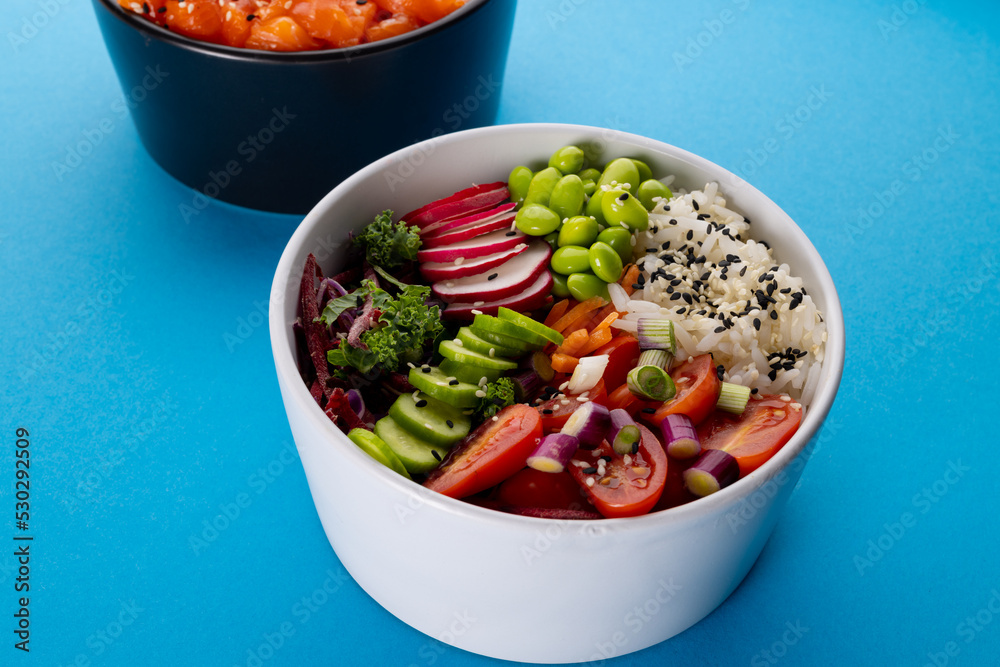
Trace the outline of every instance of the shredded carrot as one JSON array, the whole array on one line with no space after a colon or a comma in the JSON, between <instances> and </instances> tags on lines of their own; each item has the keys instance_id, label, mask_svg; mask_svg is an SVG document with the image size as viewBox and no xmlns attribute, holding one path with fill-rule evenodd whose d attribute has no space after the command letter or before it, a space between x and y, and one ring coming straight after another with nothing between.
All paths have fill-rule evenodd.
<instances>
[{"instance_id":1,"label":"shredded carrot","mask_svg":"<svg viewBox=\"0 0 1000 667\"><path fill-rule=\"evenodd\" d=\"M563 299L553 305L544 321L544 325L549 327L565 313L569 307L570 303L570 299Z\"/></svg>"},{"instance_id":2,"label":"shredded carrot","mask_svg":"<svg viewBox=\"0 0 1000 667\"><path fill-rule=\"evenodd\" d=\"M604 326L597 329L589 336L587 341L578 353L580 357L586 356L611 341L613 337L613 335L609 326ZM614 317L617 318L617 313L613 313Z\"/></svg>"},{"instance_id":3,"label":"shredded carrot","mask_svg":"<svg viewBox=\"0 0 1000 667\"><path fill-rule=\"evenodd\" d=\"M572 373L580 360L576 357L560 353L556 353L552 355L551 363L553 370L559 373Z\"/></svg>"},{"instance_id":4,"label":"shredded carrot","mask_svg":"<svg viewBox=\"0 0 1000 667\"><path fill-rule=\"evenodd\" d=\"M589 341L589 335L586 329L577 329L564 338L562 345L557 348L555 353L563 354L571 356L581 356L579 350Z\"/></svg>"},{"instance_id":5,"label":"shredded carrot","mask_svg":"<svg viewBox=\"0 0 1000 667\"><path fill-rule=\"evenodd\" d=\"M601 324L611 313L618 313L619 317L624 315L616 309L613 303L611 303L596 312L588 323L587 328L591 331Z\"/></svg>"},{"instance_id":6,"label":"shredded carrot","mask_svg":"<svg viewBox=\"0 0 1000 667\"><path fill-rule=\"evenodd\" d=\"M633 287L637 282L640 271L636 264L630 264L625 270L620 285L630 297L635 291Z\"/></svg>"},{"instance_id":7,"label":"shredded carrot","mask_svg":"<svg viewBox=\"0 0 1000 667\"><path fill-rule=\"evenodd\" d=\"M618 319L620 315L619 315L618 311L612 311L591 331L591 335L601 330L608 329L612 323Z\"/></svg>"},{"instance_id":8,"label":"shredded carrot","mask_svg":"<svg viewBox=\"0 0 1000 667\"><path fill-rule=\"evenodd\" d=\"M602 297L598 296L594 296L576 305L554 322L550 327L560 333L574 330L580 326L570 326L582 318L588 318L591 311L601 307L606 303Z\"/></svg>"}]
</instances>

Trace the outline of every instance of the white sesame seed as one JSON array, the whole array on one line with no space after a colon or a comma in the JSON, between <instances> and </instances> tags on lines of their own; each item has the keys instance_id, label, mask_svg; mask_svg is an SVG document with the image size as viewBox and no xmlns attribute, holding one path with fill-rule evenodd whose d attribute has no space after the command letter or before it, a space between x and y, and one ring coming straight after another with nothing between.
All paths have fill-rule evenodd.
<instances>
[{"instance_id":1,"label":"white sesame seed","mask_svg":"<svg viewBox=\"0 0 1000 667\"><path fill-rule=\"evenodd\" d=\"M475 396L479 398L483 398L486 396L486 392L482 390L478 390L475 392Z\"/></svg>"},{"instance_id":2,"label":"white sesame seed","mask_svg":"<svg viewBox=\"0 0 1000 667\"><path fill-rule=\"evenodd\" d=\"M473 303L474 307L480 307L484 305L486 303L483 301L477 301Z\"/></svg>"},{"instance_id":3,"label":"white sesame seed","mask_svg":"<svg viewBox=\"0 0 1000 667\"><path fill-rule=\"evenodd\" d=\"M489 356L491 357L495 357L495 348L491 347L489 350Z\"/></svg>"},{"instance_id":4,"label":"white sesame seed","mask_svg":"<svg viewBox=\"0 0 1000 667\"><path fill-rule=\"evenodd\" d=\"M457 339L457 338L453 340L453 342L456 346L463 347L464 347L464 343L459 339Z\"/></svg>"},{"instance_id":5,"label":"white sesame seed","mask_svg":"<svg viewBox=\"0 0 1000 667\"><path fill-rule=\"evenodd\" d=\"M592 477L587 477L586 479L586 483L588 487L592 487L595 483L595 479Z\"/></svg>"},{"instance_id":6,"label":"white sesame seed","mask_svg":"<svg viewBox=\"0 0 1000 667\"><path fill-rule=\"evenodd\" d=\"M475 309L474 309L470 311L473 315L478 315L482 314L482 311Z\"/></svg>"}]
</instances>

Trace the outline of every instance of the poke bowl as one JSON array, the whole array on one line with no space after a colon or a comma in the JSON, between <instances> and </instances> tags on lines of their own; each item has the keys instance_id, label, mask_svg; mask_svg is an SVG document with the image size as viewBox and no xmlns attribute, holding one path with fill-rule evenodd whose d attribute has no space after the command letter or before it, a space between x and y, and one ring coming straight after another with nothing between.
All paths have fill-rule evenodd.
<instances>
[{"instance_id":1,"label":"poke bowl","mask_svg":"<svg viewBox=\"0 0 1000 667\"><path fill-rule=\"evenodd\" d=\"M600 128L555 124L521 124L463 131L422 142L379 159L342 182L309 213L290 240L277 267L271 294L269 321L272 349L283 403L323 529L342 564L372 598L401 621L445 643L486 656L523 662L558 663L597 660L640 650L670 638L706 617L735 590L758 558L810 455L809 443L819 431L835 397L845 360L843 321L836 289L819 255L800 228L765 195L721 167L674 146L639 136ZM349 234L356 235L386 209L416 221L432 202L454 202L460 192L506 182L519 212L529 206L514 196L513 170L523 164L537 176L555 153L568 146L580 147L588 164L609 166L619 157L639 161L674 191L651 203L650 228L632 235L635 266L668 251L657 234L688 219L724 246L725 225L692 214L699 204L739 223L749 246L768 254L757 289L750 291L762 308L781 299L780 318L745 306L750 324L713 321L699 342L677 310L688 311L687 297L672 299L673 285L654 258L624 303L617 286L594 298L609 311L622 309L618 331L623 337L644 319L634 303L648 286L663 300L650 308L676 321L678 362L695 360L684 350L700 344L709 351L734 328L748 336L782 326L791 300L806 304L822 332L809 354L796 348L792 356L816 358L796 379L795 361L768 355L762 374L753 374L734 362L718 375L748 385L743 409L767 402L748 387L774 388L781 414L792 411L800 421L783 443L749 468L741 457L739 480L722 482L692 502L662 502L634 517L606 511L597 498L586 514L507 511L482 494L461 500L445 494L437 470L409 479L365 452L313 394L324 390L302 371L311 354L295 331L310 325L305 284L314 285L310 256L326 277L351 269ZM583 490L601 488L604 463L592 456L605 451L609 468L614 466L607 439L594 450L581 449L563 461ZM479 318L493 304L482 294L468 313L454 296L440 312L445 321ZM551 278L545 285L558 293L525 307L538 319L562 300L576 308L591 297L575 292L563 300ZM504 408L545 415L543 398L573 404L564 383L534 401ZM439 467L454 470L463 450L491 421L485 417L482 425L461 441ZM717 255L713 269L738 279L739 260L733 253ZM409 364L418 404L428 363ZM764 285L789 273L796 277L787 292ZM505 304L527 299L522 283L505 292ZM703 268L700 241L697 250L679 249ZM516 220L499 235L516 234L528 226ZM594 405L585 391L577 399L580 405ZM402 165L413 166L404 179L396 178ZM635 418L652 419L652 407ZM615 198L626 202L626 192L615 190ZM693 225L681 237L694 238ZM448 296L437 283L434 294Z\"/></svg>"},{"instance_id":2,"label":"poke bowl","mask_svg":"<svg viewBox=\"0 0 1000 667\"><path fill-rule=\"evenodd\" d=\"M194 21L206 10L222 13L211 18L217 25L227 15L234 22L256 27L262 20L248 5L296 11L300 4L335 10L345 0L228 0L224 2L161 0L120 4L119 0L93 0L98 22L140 140L153 160L173 177L195 191L177 205L184 222L194 222L212 199L252 208L283 213L304 213L337 183L373 160L421 139L492 123L498 108L516 0L470 0L443 17L406 32L362 43L349 39L342 48L321 48L327 43L303 35L312 50L277 51L229 46L217 32L208 42L180 32L177 21ZM351 5L360 9L388 13L374 1ZM290 16L271 19L304 30ZM380 6L416 4L384 1Z\"/></svg>"}]
</instances>

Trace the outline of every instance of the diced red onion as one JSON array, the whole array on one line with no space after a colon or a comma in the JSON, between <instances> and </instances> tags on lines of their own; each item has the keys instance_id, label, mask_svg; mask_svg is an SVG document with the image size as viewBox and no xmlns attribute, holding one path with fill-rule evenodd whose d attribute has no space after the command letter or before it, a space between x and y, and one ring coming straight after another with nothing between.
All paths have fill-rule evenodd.
<instances>
[{"instance_id":1,"label":"diced red onion","mask_svg":"<svg viewBox=\"0 0 1000 667\"><path fill-rule=\"evenodd\" d=\"M720 490L736 481L739 477L739 467L735 457L722 450L708 449L703 452L701 456L692 467L683 472L683 477L685 485L691 493L699 497L704 497Z\"/></svg>"},{"instance_id":2,"label":"diced red onion","mask_svg":"<svg viewBox=\"0 0 1000 667\"><path fill-rule=\"evenodd\" d=\"M351 388L346 392L349 403L353 411L361 417L365 411L365 404L362 395L357 389Z\"/></svg>"},{"instance_id":3,"label":"diced red onion","mask_svg":"<svg viewBox=\"0 0 1000 667\"><path fill-rule=\"evenodd\" d=\"M551 366L549 355L540 350L533 353L529 359L532 370L545 382L549 382L553 379L555 374Z\"/></svg>"},{"instance_id":4,"label":"diced red onion","mask_svg":"<svg viewBox=\"0 0 1000 667\"><path fill-rule=\"evenodd\" d=\"M661 428L664 438L665 448L669 456L679 459L686 459L696 457L701 451L700 441L696 429L688 416L683 414L672 414L666 416L661 423Z\"/></svg>"},{"instance_id":5,"label":"diced red onion","mask_svg":"<svg viewBox=\"0 0 1000 667\"><path fill-rule=\"evenodd\" d=\"M579 447L579 440L574 436L563 433L552 433L542 438L532 455L527 458L527 465L536 470L549 473L559 473L563 471L567 463Z\"/></svg>"},{"instance_id":6,"label":"diced red onion","mask_svg":"<svg viewBox=\"0 0 1000 667\"><path fill-rule=\"evenodd\" d=\"M600 381L609 362L609 355L595 355L580 359L570 379L567 388L568 393L579 393L590 390Z\"/></svg>"},{"instance_id":7,"label":"diced red onion","mask_svg":"<svg viewBox=\"0 0 1000 667\"><path fill-rule=\"evenodd\" d=\"M575 410L561 429L561 433L576 437L579 441L579 446L589 450L598 446L605 439L610 423L610 418L608 408L588 400Z\"/></svg>"},{"instance_id":8,"label":"diced red onion","mask_svg":"<svg viewBox=\"0 0 1000 667\"><path fill-rule=\"evenodd\" d=\"M542 380L534 370L527 370L511 377L516 383L515 388L519 402L529 403L535 399L539 392L542 386Z\"/></svg>"},{"instance_id":9,"label":"diced red onion","mask_svg":"<svg viewBox=\"0 0 1000 667\"><path fill-rule=\"evenodd\" d=\"M641 437L637 424L627 411L621 408L617 408L609 412L610 422L610 430L607 437L617 455L634 454Z\"/></svg>"}]
</instances>

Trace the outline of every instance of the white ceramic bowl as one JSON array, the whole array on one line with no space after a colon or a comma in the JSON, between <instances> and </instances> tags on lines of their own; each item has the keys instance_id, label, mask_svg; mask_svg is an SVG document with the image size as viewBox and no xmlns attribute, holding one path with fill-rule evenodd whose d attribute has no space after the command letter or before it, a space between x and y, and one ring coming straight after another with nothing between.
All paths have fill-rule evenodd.
<instances>
[{"instance_id":1,"label":"white ceramic bowl","mask_svg":"<svg viewBox=\"0 0 1000 667\"><path fill-rule=\"evenodd\" d=\"M342 563L372 598L405 623L443 642L480 654L509 660L549 663L587 661L636 651L670 638L706 617L736 588L758 557L808 459L810 439L816 435L834 400L844 364L844 331L840 303L827 269L806 236L781 209L760 192L722 168L678 148L635 135L589 127L552 124L524 124L470 130L423 142L385 157L351 176L324 198L301 223L281 257L272 288L269 326L279 385L293 434L324 531ZM402 213L471 185L501 180L518 164L544 162L552 151L566 144L586 145L600 152L599 162L626 155L646 160L656 175L676 174L678 184L691 190L717 180L731 207L753 219L755 237L769 240L777 257L802 278L824 315L828 329L826 359L818 391L797 433L772 459L754 473L714 495L671 510L635 518L576 522L563 522L503 514L438 495L390 471L359 450L323 414L298 375L293 331L302 267L309 252L315 253L327 276L341 268L339 250L349 230L358 229L386 207Z\"/></svg>"}]
</instances>

